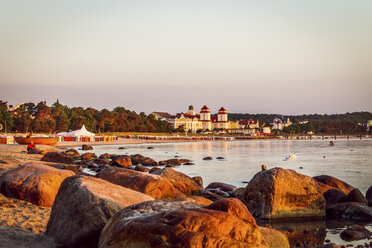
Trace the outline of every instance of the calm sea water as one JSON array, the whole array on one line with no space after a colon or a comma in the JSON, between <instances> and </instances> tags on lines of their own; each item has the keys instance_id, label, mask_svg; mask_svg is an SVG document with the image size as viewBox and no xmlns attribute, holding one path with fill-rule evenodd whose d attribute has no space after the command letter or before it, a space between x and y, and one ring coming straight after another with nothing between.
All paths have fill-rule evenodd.
<instances>
[{"instance_id":1,"label":"calm sea water","mask_svg":"<svg viewBox=\"0 0 372 248\"><path fill-rule=\"evenodd\" d=\"M184 143L148 144L124 145L128 149L121 150L117 149L123 145L99 146L94 147L94 152L98 155L103 153L118 154L134 154L138 153L152 158L157 161L169 159L176 157L191 159L196 165L175 167L175 169L191 176L202 176L205 186L212 182L224 182L243 188L260 169L263 164L268 168L279 167L295 170L300 173L311 176L324 175L330 175L345 181L365 193L372 184L372 140L333 140L335 145L331 147L328 140L250 140L248 141L219 141ZM295 159L286 160L287 155L296 155ZM214 160L206 161L202 159L207 156L211 156ZM218 156L224 157L224 160L216 160ZM150 146L155 149L146 149Z\"/></svg>"}]
</instances>

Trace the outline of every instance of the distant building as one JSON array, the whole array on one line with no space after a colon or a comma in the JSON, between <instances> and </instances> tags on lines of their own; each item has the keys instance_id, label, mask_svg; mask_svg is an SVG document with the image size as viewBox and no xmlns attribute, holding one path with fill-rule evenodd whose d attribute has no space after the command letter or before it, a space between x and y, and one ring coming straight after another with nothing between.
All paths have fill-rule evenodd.
<instances>
[{"instance_id":1,"label":"distant building","mask_svg":"<svg viewBox=\"0 0 372 248\"><path fill-rule=\"evenodd\" d=\"M272 129L282 130L285 128L283 127L287 127L291 125L292 125L292 123L288 117L286 121L283 116L280 117L278 117L273 120L272 125Z\"/></svg>"},{"instance_id":2,"label":"distant building","mask_svg":"<svg viewBox=\"0 0 372 248\"><path fill-rule=\"evenodd\" d=\"M188 109L187 113L179 113L174 116L168 113L164 112L155 112L151 113L154 117L158 119L165 120L172 124L175 129L182 127L187 131L195 132L199 130L205 131L207 130L211 131L214 129L229 129L230 123L231 123L228 119L228 114L225 108L221 107L218 112L216 117L212 117L210 110L205 104L200 110L200 114L196 114L193 106L191 104Z\"/></svg>"}]
</instances>

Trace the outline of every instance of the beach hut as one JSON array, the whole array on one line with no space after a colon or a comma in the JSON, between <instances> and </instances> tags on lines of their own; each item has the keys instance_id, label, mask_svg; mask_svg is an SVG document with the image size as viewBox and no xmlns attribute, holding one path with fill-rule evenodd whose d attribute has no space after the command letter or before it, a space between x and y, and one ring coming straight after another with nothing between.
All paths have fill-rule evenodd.
<instances>
[{"instance_id":1,"label":"beach hut","mask_svg":"<svg viewBox=\"0 0 372 248\"><path fill-rule=\"evenodd\" d=\"M81 129L69 132L65 132L59 133L56 135L62 136L64 141L76 141L87 142L94 141L95 135L94 133L88 131L85 127L85 125L83 125Z\"/></svg>"}]
</instances>

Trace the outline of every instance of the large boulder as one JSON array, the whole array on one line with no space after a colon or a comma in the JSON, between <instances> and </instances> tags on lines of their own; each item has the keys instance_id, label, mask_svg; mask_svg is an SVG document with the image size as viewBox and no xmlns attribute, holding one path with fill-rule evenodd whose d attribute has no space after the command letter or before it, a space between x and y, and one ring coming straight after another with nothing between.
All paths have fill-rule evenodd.
<instances>
[{"instance_id":1,"label":"large boulder","mask_svg":"<svg viewBox=\"0 0 372 248\"><path fill-rule=\"evenodd\" d=\"M356 221L365 221L369 222L372 221L372 207L367 206L362 204L355 204L357 205L353 205L347 208L342 215L342 218L349 220Z\"/></svg>"},{"instance_id":2,"label":"large boulder","mask_svg":"<svg viewBox=\"0 0 372 248\"><path fill-rule=\"evenodd\" d=\"M186 175L171 168L165 168L159 171L153 172L153 174L156 174L166 178L167 179L172 183L174 187L187 196L192 195L201 195L204 190L204 188L200 186L191 178Z\"/></svg>"},{"instance_id":3,"label":"large boulder","mask_svg":"<svg viewBox=\"0 0 372 248\"><path fill-rule=\"evenodd\" d=\"M71 164L75 162L75 160L72 156L68 155L58 152L48 152L42 157L41 161L51 162L62 163L66 163Z\"/></svg>"},{"instance_id":4,"label":"large boulder","mask_svg":"<svg viewBox=\"0 0 372 248\"><path fill-rule=\"evenodd\" d=\"M366 198L368 202L368 205L372 207L372 186L367 190L366 194Z\"/></svg>"},{"instance_id":5,"label":"large boulder","mask_svg":"<svg viewBox=\"0 0 372 248\"><path fill-rule=\"evenodd\" d=\"M154 199L146 195L108 182L104 180L92 177L78 176L74 176L66 179L61 186L52 209L50 218L47 226L46 235L50 236L54 238L59 247L97 247L100 233L106 223L116 212L125 207Z\"/></svg>"},{"instance_id":6,"label":"large boulder","mask_svg":"<svg viewBox=\"0 0 372 248\"><path fill-rule=\"evenodd\" d=\"M242 203L236 202L229 202L221 203L219 207L215 206L218 210L214 210L212 206L202 208L179 202L169 202L164 206L164 201L153 201L128 207L121 210L110 219L101 233L99 244L99 248L118 247L197 247L211 248L218 247L268 247L264 238L256 225L235 214L238 213L249 212ZM226 204L225 208L221 207Z\"/></svg>"},{"instance_id":7,"label":"large boulder","mask_svg":"<svg viewBox=\"0 0 372 248\"><path fill-rule=\"evenodd\" d=\"M356 188L349 192L349 194L344 198L344 202L357 202L361 203L368 204L368 202L366 198L364 196L359 190L359 189Z\"/></svg>"},{"instance_id":8,"label":"large boulder","mask_svg":"<svg viewBox=\"0 0 372 248\"><path fill-rule=\"evenodd\" d=\"M131 157L127 155L121 155L116 157L111 161L111 165L112 165L119 167L124 167L131 166L132 164Z\"/></svg>"},{"instance_id":9,"label":"large boulder","mask_svg":"<svg viewBox=\"0 0 372 248\"><path fill-rule=\"evenodd\" d=\"M76 174L69 170L60 170L47 165L36 163L31 163L8 171L0 176L0 189L1 193L7 196L16 198L27 201L39 206L50 207L52 206L60 186L63 180L68 177L75 175Z\"/></svg>"},{"instance_id":10,"label":"large boulder","mask_svg":"<svg viewBox=\"0 0 372 248\"><path fill-rule=\"evenodd\" d=\"M317 176L313 177L316 181L320 182L334 188L338 189L342 191L347 195L347 194L355 188L341 180L331 176L325 175L320 175L322 176Z\"/></svg>"},{"instance_id":11,"label":"large boulder","mask_svg":"<svg viewBox=\"0 0 372 248\"><path fill-rule=\"evenodd\" d=\"M135 190L141 192L150 196L156 199L172 199L176 198L185 197L185 195L173 186L173 184L167 179L161 176L122 168L106 168L97 174L97 177L101 178L115 184Z\"/></svg>"},{"instance_id":12,"label":"large boulder","mask_svg":"<svg viewBox=\"0 0 372 248\"><path fill-rule=\"evenodd\" d=\"M323 194L324 197L326 201L327 207L328 207L334 204L342 203L344 200L346 196L346 194L342 191L341 190L332 188L333 189L330 189L324 193Z\"/></svg>"},{"instance_id":13,"label":"large boulder","mask_svg":"<svg viewBox=\"0 0 372 248\"><path fill-rule=\"evenodd\" d=\"M255 175L246 187L245 196L245 200L250 211L254 216L262 219L301 218L325 218L325 213L326 203L322 193L316 181L311 177L300 174L293 170L288 170L281 168L273 168L273 169L262 171Z\"/></svg>"}]
</instances>

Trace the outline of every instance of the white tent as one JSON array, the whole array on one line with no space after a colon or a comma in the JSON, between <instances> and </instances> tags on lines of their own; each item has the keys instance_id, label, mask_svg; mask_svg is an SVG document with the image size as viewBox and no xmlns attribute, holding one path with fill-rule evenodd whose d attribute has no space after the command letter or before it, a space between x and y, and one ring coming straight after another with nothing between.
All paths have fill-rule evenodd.
<instances>
[{"instance_id":1,"label":"white tent","mask_svg":"<svg viewBox=\"0 0 372 248\"><path fill-rule=\"evenodd\" d=\"M85 125L83 125L81 129L69 132L62 132L57 134L57 135L64 136L76 137L76 141L80 141L83 136L85 138L83 139L89 138L89 141L94 141L95 134L91 132L88 131L85 127ZM84 141L86 141L85 139Z\"/></svg>"}]
</instances>

